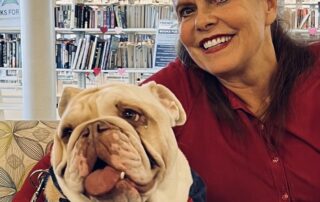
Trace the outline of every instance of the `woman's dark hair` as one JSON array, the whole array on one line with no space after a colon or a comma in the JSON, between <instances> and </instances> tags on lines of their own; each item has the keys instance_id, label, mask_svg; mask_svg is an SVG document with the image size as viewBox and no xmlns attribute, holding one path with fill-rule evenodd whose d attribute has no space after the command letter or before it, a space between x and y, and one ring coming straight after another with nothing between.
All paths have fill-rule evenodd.
<instances>
[{"instance_id":1,"label":"woman's dark hair","mask_svg":"<svg viewBox=\"0 0 320 202\"><path fill-rule=\"evenodd\" d=\"M270 103L264 114L260 119L266 126L266 131L263 135L266 141L271 145L276 145L279 139L278 136L272 136L275 134L275 130L280 130L284 128L287 108L291 92L298 77L312 66L314 58L307 45L291 38L281 25L281 22L278 18L271 26L272 38L278 64L278 71L273 75L272 82L270 82ZM208 97L212 105L211 106L217 117L220 122L229 125L233 129L236 134L243 134L245 131L241 122L233 109L232 109L228 99L224 93L221 85L217 78L213 75L203 71L204 77L204 84L206 88ZM195 68L199 69L195 62L191 58L184 46L179 42L177 47L178 51L178 56L183 63L189 68ZM274 127L275 119L277 123L277 128Z\"/></svg>"}]
</instances>

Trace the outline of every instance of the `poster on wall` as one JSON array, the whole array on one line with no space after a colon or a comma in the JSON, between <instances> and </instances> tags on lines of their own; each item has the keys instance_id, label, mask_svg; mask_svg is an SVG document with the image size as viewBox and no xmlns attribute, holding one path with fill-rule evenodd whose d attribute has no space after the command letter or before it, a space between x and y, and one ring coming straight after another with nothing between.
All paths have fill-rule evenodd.
<instances>
[{"instance_id":1,"label":"poster on wall","mask_svg":"<svg viewBox=\"0 0 320 202\"><path fill-rule=\"evenodd\" d=\"M0 0L0 26L3 27L16 27L20 26L20 0Z\"/></svg>"},{"instance_id":2,"label":"poster on wall","mask_svg":"<svg viewBox=\"0 0 320 202\"><path fill-rule=\"evenodd\" d=\"M160 19L159 24L157 31L155 42L155 46L154 59L153 68L162 68L166 66L169 62L173 61L176 57L176 46L178 39L178 22L175 20L161 20Z\"/></svg>"}]
</instances>

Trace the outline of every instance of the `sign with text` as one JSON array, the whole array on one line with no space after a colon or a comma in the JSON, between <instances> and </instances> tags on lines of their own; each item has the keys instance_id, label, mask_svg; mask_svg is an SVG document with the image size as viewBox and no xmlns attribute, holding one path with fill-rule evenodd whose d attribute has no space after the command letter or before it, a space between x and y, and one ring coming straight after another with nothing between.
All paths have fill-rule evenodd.
<instances>
[{"instance_id":1,"label":"sign with text","mask_svg":"<svg viewBox=\"0 0 320 202\"><path fill-rule=\"evenodd\" d=\"M20 5L19 0L0 0L0 19L6 19L19 18L20 16Z\"/></svg>"},{"instance_id":2,"label":"sign with text","mask_svg":"<svg viewBox=\"0 0 320 202\"><path fill-rule=\"evenodd\" d=\"M155 42L155 47L154 60L153 67L156 68L161 68L166 66L169 62L173 61L176 57L176 46L178 39L178 22L175 20L160 20L159 23L159 28L158 26Z\"/></svg>"}]
</instances>

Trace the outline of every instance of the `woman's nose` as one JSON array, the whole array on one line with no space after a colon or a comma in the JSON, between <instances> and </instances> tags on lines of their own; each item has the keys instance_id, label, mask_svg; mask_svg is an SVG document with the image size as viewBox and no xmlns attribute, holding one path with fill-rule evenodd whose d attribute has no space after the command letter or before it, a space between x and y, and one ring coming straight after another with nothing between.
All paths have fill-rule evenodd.
<instances>
[{"instance_id":1,"label":"woman's nose","mask_svg":"<svg viewBox=\"0 0 320 202\"><path fill-rule=\"evenodd\" d=\"M211 29L217 24L218 20L218 19L214 12L210 8L206 7L207 8L198 8L197 15L195 19L195 27L197 31L207 31Z\"/></svg>"}]
</instances>

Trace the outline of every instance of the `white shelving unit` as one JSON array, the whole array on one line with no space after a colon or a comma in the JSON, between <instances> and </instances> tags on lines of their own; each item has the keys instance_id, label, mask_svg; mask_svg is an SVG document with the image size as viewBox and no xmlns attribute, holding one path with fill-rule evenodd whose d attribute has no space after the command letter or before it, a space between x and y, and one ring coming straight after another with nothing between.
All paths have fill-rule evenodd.
<instances>
[{"instance_id":1,"label":"white shelving unit","mask_svg":"<svg viewBox=\"0 0 320 202\"><path fill-rule=\"evenodd\" d=\"M319 6L320 2L317 0L284 0L284 9L282 13L285 20L289 23L290 33L293 37L305 40L311 42L320 40L320 27Z\"/></svg>"},{"instance_id":2,"label":"white shelving unit","mask_svg":"<svg viewBox=\"0 0 320 202\"><path fill-rule=\"evenodd\" d=\"M156 29L152 28L131 28L119 29L118 31L115 29L107 29L109 30L105 33L102 33L100 29L98 28L92 28L88 29L80 28L55 28L57 34L79 34L83 33L90 34L111 35L122 34L156 34Z\"/></svg>"},{"instance_id":3,"label":"white shelving unit","mask_svg":"<svg viewBox=\"0 0 320 202\"><path fill-rule=\"evenodd\" d=\"M3 34L8 33L12 34L16 33L20 33L20 27L1 27L0 29L0 33Z\"/></svg>"},{"instance_id":4,"label":"white shelving unit","mask_svg":"<svg viewBox=\"0 0 320 202\"><path fill-rule=\"evenodd\" d=\"M134 5L147 6L152 4L152 6L163 6L165 7L172 6L172 2L169 0L156 1L152 0L139 0L121 1L115 0L106 2L102 0L82 1L68 0L70 1L57 1L56 5L59 9L59 11L63 10L70 18L61 17L58 19L63 19L62 23L62 27L67 27L69 28L56 28L57 37L60 40L64 38L75 41L74 45L78 45L79 39L87 35L93 35L106 38L112 35L123 36L127 36L132 38L139 35L149 35L155 37L157 30L156 28L150 28L149 24L146 28L135 27L131 27L128 21L128 28L118 27L118 21L116 12L112 6L122 6L126 5L130 6ZM133 83L138 83L143 79L160 70L158 69L153 69L151 64L144 68L138 65L135 65L135 68L129 68L130 66L114 66L110 69L103 68L100 72L99 76L94 77L93 75L94 70L88 70L86 66L80 70L78 68L70 70L71 69L57 69L60 75L70 75L65 78L72 78L72 74L77 82L67 81L70 84L78 83L79 87L83 88L87 87L87 84L92 85L96 80L98 86L103 81L107 82L112 80ZM75 22L77 18L74 16L76 12L76 5L93 8L95 13L95 17L97 17L97 10L101 11L100 9L105 8L101 10L109 12L110 6L113 13L114 11L114 20L113 24L114 28L110 28L107 32L102 32L100 28L79 28L75 25L80 25ZM143 14L139 12L139 16L143 16ZM64 21L67 21L66 25L64 26ZM170 15L173 15L173 9ZM98 21L95 18L95 24ZM97 24L96 24L92 27L97 27ZM130 18L134 18L134 16L130 16ZM64 67L64 65L60 65L60 67ZM73 64L68 66L73 67ZM81 12L87 12L81 10ZM150 23L154 25L155 23Z\"/></svg>"}]
</instances>

